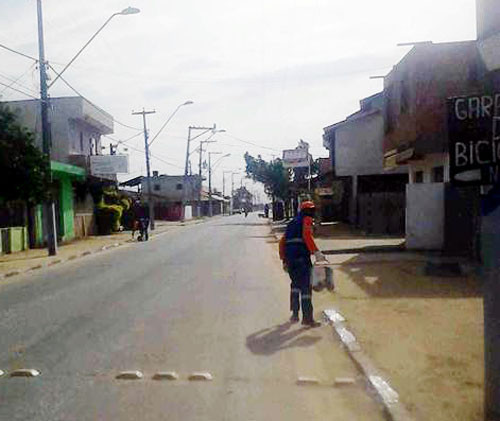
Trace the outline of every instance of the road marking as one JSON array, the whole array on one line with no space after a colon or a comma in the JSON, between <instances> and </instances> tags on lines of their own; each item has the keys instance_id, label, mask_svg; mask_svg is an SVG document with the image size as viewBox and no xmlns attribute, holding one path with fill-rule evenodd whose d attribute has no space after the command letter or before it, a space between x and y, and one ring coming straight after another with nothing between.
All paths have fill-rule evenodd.
<instances>
[{"instance_id":1,"label":"road marking","mask_svg":"<svg viewBox=\"0 0 500 421\"><path fill-rule=\"evenodd\" d=\"M41 374L38 370L34 369L18 369L16 370L15 370L10 373L10 377L36 377L40 375Z\"/></svg>"},{"instance_id":2,"label":"road marking","mask_svg":"<svg viewBox=\"0 0 500 421\"><path fill-rule=\"evenodd\" d=\"M154 374L153 379L156 380L177 380L179 379L179 375L175 372L171 371L168 371L164 372L158 372Z\"/></svg>"},{"instance_id":3,"label":"road marking","mask_svg":"<svg viewBox=\"0 0 500 421\"><path fill-rule=\"evenodd\" d=\"M317 385L320 383L318 379L313 377L306 377L300 376L302 377L299 377L296 383L298 385Z\"/></svg>"},{"instance_id":4,"label":"road marking","mask_svg":"<svg viewBox=\"0 0 500 421\"><path fill-rule=\"evenodd\" d=\"M333 323L343 322L346 320L337 310L332 308L333 309L328 309L324 310L324 315L326 316L327 320Z\"/></svg>"},{"instance_id":5,"label":"road marking","mask_svg":"<svg viewBox=\"0 0 500 421\"><path fill-rule=\"evenodd\" d=\"M346 377L339 377L335 379L334 384L336 386L352 385L355 384L355 380L354 378Z\"/></svg>"},{"instance_id":6,"label":"road marking","mask_svg":"<svg viewBox=\"0 0 500 421\"><path fill-rule=\"evenodd\" d=\"M209 381L213 380L213 378L211 374L207 372L195 372L190 375L189 374L188 380L193 381Z\"/></svg>"},{"instance_id":7,"label":"road marking","mask_svg":"<svg viewBox=\"0 0 500 421\"><path fill-rule=\"evenodd\" d=\"M135 370L131 370L129 371L123 371L119 373L116 377L116 379L131 380L138 380L143 378L143 374L141 371Z\"/></svg>"},{"instance_id":8,"label":"road marking","mask_svg":"<svg viewBox=\"0 0 500 421\"><path fill-rule=\"evenodd\" d=\"M389 405L399 402L399 396L397 392L393 389L390 386L382 377L373 375L369 377L369 381L377 391L385 403Z\"/></svg>"}]
</instances>

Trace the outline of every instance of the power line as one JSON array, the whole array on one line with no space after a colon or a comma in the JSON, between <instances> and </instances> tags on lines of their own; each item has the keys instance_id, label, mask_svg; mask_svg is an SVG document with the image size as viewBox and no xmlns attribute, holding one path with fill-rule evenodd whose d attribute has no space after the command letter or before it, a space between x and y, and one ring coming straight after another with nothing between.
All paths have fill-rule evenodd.
<instances>
[{"instance_id":1,"label":"power line","mask_svg":"<svg viewBox=\"0 0 500 421\"><path fill-rule=\"evenodd\" d=\"M38 59L18 51L6 46L7 45L0 44L0 47L5 49L11 52L19 55L24 57L36 61L34 62L38 62Z\"/></svg>"},{"instance_id":2,"label":"power line","mask_svg":"<svg viewBox=\"0 0 500 421\"><path fill-rule=\"evenodd\" d=\"M10 81L11 82L9 86L10 87L14 85L18 85L18 86L34 93L34 95L38 93L33 89L32 88L22 84L18 82L20 79L24 77L27 73L31 71L34 66L34 64L32 64L25 72L15 79L13 79L10 77L3 74L0 74L0 76ZM0 94L4 92L7 88L6 86L0 93Z\"/></svg>"},{"instance_id":3,"label":"power line","mask_svg":"<svg viewBox=\"0 0 500 421\"><path fill-rule=\"evenodd\" d=\"M230 134L224 133L222 134L230 137L240 142L251 145L257 147L261 148L278 152L281 152L281 150L265 146L260 145L246 140L244 140Z\"/></svg>"},{"instance_id":4,"label":"power line","mask_svg":"<svg viewBox=\"0 0 500 421\"><path fill-rule=\"evenodd\" d=\"M184 169L182 166L175 164L164 159L159 157L158 155L154 155L150 153L151 156L166 164L177 168ZM128 145L129 148L143 154L145 153L144 149L141 149Z\"/></svg>"},{"instance_id":5,"label":"power line","mask_svg":"<svg viewBox=\"0 0 500 421\"><path fill-rule=\"evenodd\" d=\"M143 134L140 132L124 140L120 140L108 135L103 135L113 141L117 142L119 144L124 144L137 137Z\"/></svg>"},{"instance_id":6,"label":"power line","mask_svg":"<svg viewBox=\"0 0 500 421\"><path fill-rule=\"evenodd\" d=\"M66 79L59 75L59 73L55 70L53 66L49 64L49 66L70 89L78 95L84 99L96 108L102 114L113 119L114 122L124 127L134 130L141 131L141 133L143 129L131 126L128 125L117 120L109 113L103 110L98 106L91 101L74 88L70 83L66 81Z\"/></svg>"},{"instance_id":7,"label":"power line","mask_svg":"<svg viewBox=\"0 0 500 421\"><path fill-rule=\"evenodd\" d=\"M3 87L8 88L12 90L27 96L33 99L40 100L40 99L32 95L22 91L9 85L4 83L0 81L0 85L5 86Z\"/></svg>"}]
</instances>

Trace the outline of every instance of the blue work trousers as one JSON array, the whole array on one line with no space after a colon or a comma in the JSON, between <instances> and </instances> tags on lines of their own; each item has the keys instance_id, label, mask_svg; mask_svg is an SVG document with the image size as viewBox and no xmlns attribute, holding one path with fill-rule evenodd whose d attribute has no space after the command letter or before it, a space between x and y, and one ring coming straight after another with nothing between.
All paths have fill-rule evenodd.
<instances>
[{"instance_id":1,"label":"blue work trousers","mask_svg":"<svg viewBox=\"0 0 500 421\"><path fill-rule=\"evenodd\" d=\"M311 279L311 273L312 265L309 257L305 258L301 257L288 261L287 260L288 271L291 281L290 308L294 315L298 315L301 305L302 307L303 320L312 322L313 318L312 294Z\"/></svg>"}]
</instances>

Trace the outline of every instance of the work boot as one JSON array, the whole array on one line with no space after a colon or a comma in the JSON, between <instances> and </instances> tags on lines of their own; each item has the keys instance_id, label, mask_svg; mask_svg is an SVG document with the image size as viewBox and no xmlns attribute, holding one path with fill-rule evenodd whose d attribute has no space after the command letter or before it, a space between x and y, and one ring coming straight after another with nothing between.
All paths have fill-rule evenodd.
<instances>
[{"instance_id":1,"label":"work boot","mask_svg":"<svg viewBox=\"0 0 500 421\"><path fill-rule=\"evenodd\" d=\"M293 313L290 319L291 324L292 323L296 323L299 322L299 318L298 313Z\"/></svg>"},{"instance_id":2,"label":"work boot","mask_svg":"<svg viewBox=\"0 0 500 421\"><path fill-rule=\"evenodd\" d=\"M304 320L302 321L302 325L307 327L312 328L320 327L321 325L321 323L312 319L310 320Z\"/></svg>"}]
</instances>

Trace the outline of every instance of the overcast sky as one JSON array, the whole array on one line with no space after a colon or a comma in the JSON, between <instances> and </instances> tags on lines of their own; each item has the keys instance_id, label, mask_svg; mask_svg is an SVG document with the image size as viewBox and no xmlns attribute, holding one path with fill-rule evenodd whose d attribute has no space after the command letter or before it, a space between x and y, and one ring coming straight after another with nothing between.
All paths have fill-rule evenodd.
<instances>
[{"instance_id":1,"label":"overcast sky","mask_svg":"<svg viewBox=\"0 0 500 421\"><path fill-rule=\"evenodd\" d=\"M131 110L154 109L158 112L148 117L149 130L153 136L178 105L190 99L195 104L182 107L152 147L153 169L170 174L182 174L188 125L210 126L214 123L228 132L216 136L218 143L210 145L211 150L231 154L221 165L215 175L215 187L222 189L221 169L236 169L244 166L242 155L246 151L270 159L284 148L293 148L301 138L310 143L314 157L328 155L322 144L322 128L345 118L358 109L360 99L382 90L382 80L369 80L369 75L385 75L407 51L409 47L396 47L401 42L430 40L437 42L475 39L475 0L349 0L86 0L43 0L46 50L46 56L55 68L61 69L112 13L130 6L140 8L141 14L115 17L68 70L64 77L86 97L114 116L116 121L141 128L141 116L131 116ZM36 0L0 0L0 43L37 57ZM38 89L38 75L29 60L0 49L0 81L6 83L21 76L17 87L36 96ZM131 177L144 173L143 137L139 136L127 143L130 147ZM115 123L114 139L127 139L138 132ZM59 80L50 91L51 96L74 95ZM0 86L2 100L21 99L27 97ZM197 170L198 157L193 155L193 170ZM262 146L251 146L241 140Z\"/></svg>"}]
</instances>

